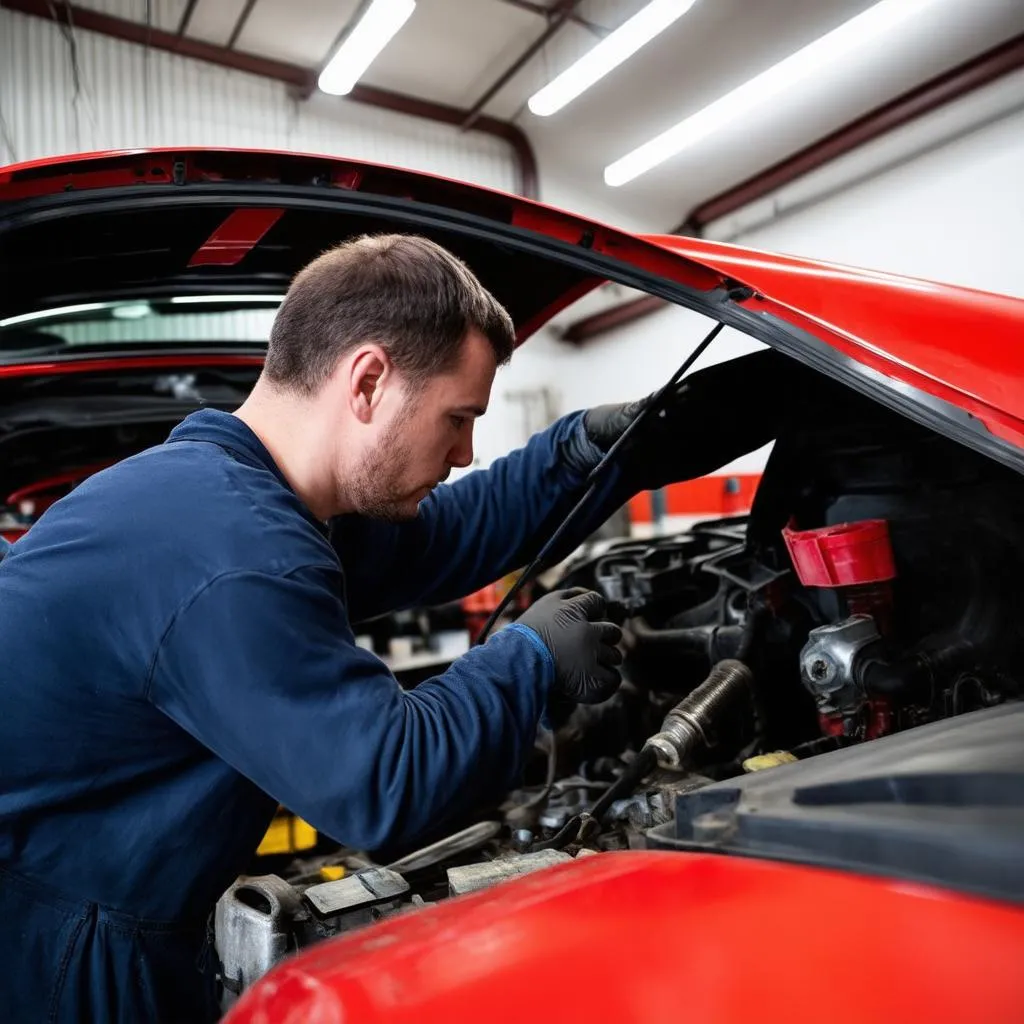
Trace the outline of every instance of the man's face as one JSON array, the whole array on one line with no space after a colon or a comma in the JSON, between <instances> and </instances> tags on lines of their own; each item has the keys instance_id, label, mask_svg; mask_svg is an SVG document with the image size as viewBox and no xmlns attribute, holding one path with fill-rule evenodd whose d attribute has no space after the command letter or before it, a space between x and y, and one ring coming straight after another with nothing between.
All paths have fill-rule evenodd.
<instances>
[{"instance_id":1,"label":"man's face","mask_svg":"<svg viewBox=\"0 0 1024 1024\"><path fill-rule=\"evenodd\" d=\"M378 434L347 483L349 501L360 514L397 521L415 518L419 504L440 483L446 480L452 468L471 466L473 459L473 432L475 419L486 411L497 365L492 347L482 335L472 330L463 343L459 362L450 372L431 378L416 387L398 386L381 405L381 420Z\"/></svg>"}]
</instances>

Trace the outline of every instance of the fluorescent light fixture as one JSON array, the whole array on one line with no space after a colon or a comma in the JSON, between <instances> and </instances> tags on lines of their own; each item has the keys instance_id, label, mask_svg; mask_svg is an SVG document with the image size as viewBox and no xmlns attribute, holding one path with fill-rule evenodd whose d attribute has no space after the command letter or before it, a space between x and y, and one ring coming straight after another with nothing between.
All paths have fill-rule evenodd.
<instances>
[{"instance_id":1,"label":"fluorescent light fixture","mask_svg":"<svg viewBox=\"0 0 1024 1024\"><path fill-rule=\"evenodd\" d=\"M216 304L261 305L279 304L284 301L285 295L261 295L245 294L243 295L203 295L172 297L169 303L183 305Z\"/></svg>"},{"instance_id":2,"label":"fluorescent light fixture","mask_svg":"<svg viewBox=\"0 0 1024 1024\"><path fill-rule=\"evenodd\" d=\"M564 107L625 61L690 10L697 0L654 0L601 41L570 67L529 99L528 106L532 113L541 116L552 115Z\"/></svg>"},{"instance_id":3,"label":"fluorescent light fixture","mask_svg":"<svg viewBox=\"0 0 1024 1024\"><path fill-rule=\"evenodd\" d=\"M96 302L59 307L16 315L0 321L0 328L36 321L60 318L79 313L94 311L107 308L108 303Z\"/></svg>"},{"instance_id":4,"label":"fluorescent light fixture","mask_svg":"<svg viewBox=\"0 0 1024 1024\"><path fill-rule=\"evenodd\" d=\"M881 37L933 5L937 0L883 0L803 48L605 168L604 179L609 186L622 186L740 118L748 117L770 105L778 106L780 96L873 45L877 46Z\"/></svg>"},{"instance_id":5,"label":"fluorescent light fixture","mask_svg":"<svg viewBox=\"0 0 1024 1024\"><path fill-rule=\"evenodd\" d=\"M143 318L149 315L153 311L148 302L139 302L120 305L114 305L111 310L113 318L130 320Z\"/></svg>"},{"instance_id":6,"label":"fluorescent light fixture","mask_svg":"<svg viewBox=\"0 0 1024 1024\"><path fill-rule=\"evenodd\" d=\"M332 95L344 95L350 92L372 63L411 16L416 6L415 0L373 0L370 5L354 28L346 37L319 76L318 85L321 90Z\"/></svg>"}]
</instances>

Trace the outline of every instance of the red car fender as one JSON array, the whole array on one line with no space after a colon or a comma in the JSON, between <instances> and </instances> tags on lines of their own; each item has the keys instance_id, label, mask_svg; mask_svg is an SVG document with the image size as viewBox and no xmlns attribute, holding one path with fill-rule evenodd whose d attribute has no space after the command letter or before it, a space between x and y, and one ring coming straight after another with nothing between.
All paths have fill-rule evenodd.
<instances>
[{"instance_id":1,"label":"red car fender","mask_svg":"<svg viewBox=\"0 0 1024 1024\"><path fill-rule=\"evenodd\" d=\"M609 854L587 858L330 941L286 961L249 990L226 1019L227 1024L418 1024L429 1022L615 1021L623 1024L800 1022L1024 1022L1024 909L920 885L801 866L723 856L654 852Z\"/></svg>"}]
</instances>

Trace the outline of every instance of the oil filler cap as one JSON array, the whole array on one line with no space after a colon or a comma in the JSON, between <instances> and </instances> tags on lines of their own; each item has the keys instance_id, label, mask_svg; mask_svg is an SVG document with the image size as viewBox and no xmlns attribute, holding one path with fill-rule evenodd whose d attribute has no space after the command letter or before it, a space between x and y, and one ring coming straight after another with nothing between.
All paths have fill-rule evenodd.
<instances>
[{"instance_id":1,"label":"oil filler cap","mask_svg":"<svg viewBox=\"0 0 1024 1024\"><path fill-rule=\"evenodd\" d=\"M792 528L792 523L781 532L800 581L804 586L834 588L883 582L893 579L896 575L887 521L882 518L841 524L813 530L799 531Z\"/></svg>"}]
</instances>

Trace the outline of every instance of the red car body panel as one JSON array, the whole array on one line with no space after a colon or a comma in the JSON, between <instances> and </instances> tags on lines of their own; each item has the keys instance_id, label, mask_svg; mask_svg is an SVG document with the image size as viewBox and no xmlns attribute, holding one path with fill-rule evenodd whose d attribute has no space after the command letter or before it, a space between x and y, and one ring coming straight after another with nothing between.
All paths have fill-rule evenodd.
<instances>
[{"instance_id":1,"label":"red car body panel","mask_svg":"<svg viewBox=\"0 0 1024 1024\"><path fill-rule=\"evenodd\" d=\"M1020 446L1024 444L1024 300L955 286L784 255L764 253L727 244L672 236L648 236L652 242L697 261L752 288L758 296L743 303L748 308L769 313L815 335L861 364L945 400L982 420L992 432Z\"/></svg>"},{"instance_id":2,"label":"red car body panel","mask_svg":"<svg viewBox=\"0 0 1024 1024\"><path fill-rule=\"evenodd\" d=\"M298 1024L302 1022L358 1022L362 1024L423 1024L429 1022L609 1021L619 1024L658 1024L678 1020L717 1024L872 1021L878 1024L1021 1020L1024 1013L1024 910L911 884L755 860L701 854L636 852L593 856L374 927L296 955L254 986L226 1018L227 1024Z\"/></svg>"},{"instance_id":3,"label":"red car body panel","mask_svg":"<svg viewBox=\"0 0 1024 1024\"><path fill-rule=\"evenodd\" d=\"M264 358L257 356L225 353L213 355L176 354L141 356L129 356L98 358L94 357L70 360L0 364L0 378L29 377L45 375L100 372L156 368L201 367L261 366Z\"/></svg>"}]
</instances>

